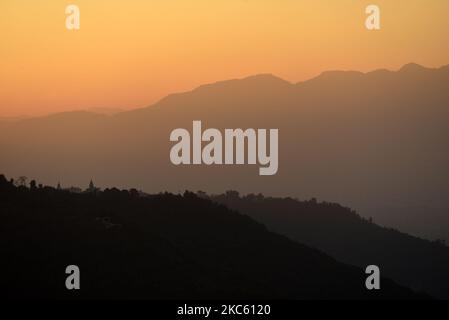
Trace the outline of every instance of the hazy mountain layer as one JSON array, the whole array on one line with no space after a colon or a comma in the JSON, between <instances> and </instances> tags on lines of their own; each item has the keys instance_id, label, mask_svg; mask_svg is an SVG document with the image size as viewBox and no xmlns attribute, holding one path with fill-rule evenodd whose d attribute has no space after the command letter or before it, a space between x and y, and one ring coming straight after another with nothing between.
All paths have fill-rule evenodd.
<instances>
[{"instance_id":1,"label":"hazy mountain layer","mask_svg":"<svg viewBox=\"0 0 449 320\"><path fill-rule=\"evenodd\" d=\"M235 189L241 192L283 196L289 195L307 199L312 197L340 203L358 209L362 215L374 217L376 221L431 238L449 238L448 198L449 186L449 66L431 70L411 63L396 72L381 70L367 73L338 71L326 72L308 81L292 84L270 75L261 75L239 80L224 81L200 87L190 92L171 95L150 107L110 116L81 112L58 114L47 117L0 124L0 169L10 176L28 175L41 177L44 183L55 185L59 181L65 186L86 186L91 177L101 186L137 187L148 192L191 190L205 190L209 192L222 192L229 189ZM173 144L169 140L170 132L177 127L191 129L193 120L201 120L204 128L279 128L279 170L277 176L258 176L258 166L173 166L169 159L169 151Z\"/></svg>"}]
</instances>

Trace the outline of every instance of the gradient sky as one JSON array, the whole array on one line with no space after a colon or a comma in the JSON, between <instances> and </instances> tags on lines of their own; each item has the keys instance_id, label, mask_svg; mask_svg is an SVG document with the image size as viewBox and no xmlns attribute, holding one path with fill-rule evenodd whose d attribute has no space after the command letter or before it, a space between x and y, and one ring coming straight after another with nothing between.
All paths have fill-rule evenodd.
<instances>
[{"instance_id":1,"label":"gradient sky","mask_svg":"<svg viewBox=\"0 0 449 320\"><path fill-rule=\"evenodd\" d=\"M397 69L405 63L414 62L430 67L449 64L449 42L446 37L449 26L449 0L374 0L368 1L346 0L130 0L39 0L0 0L0 116L37 115L70 110L102 107L128 109L147 106L169 93L188 90L202 84L260 73L271 73L293 82L308 79L325 70L348 69L367 71L379 68ZM381 31L369 31L364 28L365 8L369 4L377 4L381 9ZM78 5L81 11L81 31L68 31L65 27L65 6L72 3Z\"/></svg>"}]
</instances>

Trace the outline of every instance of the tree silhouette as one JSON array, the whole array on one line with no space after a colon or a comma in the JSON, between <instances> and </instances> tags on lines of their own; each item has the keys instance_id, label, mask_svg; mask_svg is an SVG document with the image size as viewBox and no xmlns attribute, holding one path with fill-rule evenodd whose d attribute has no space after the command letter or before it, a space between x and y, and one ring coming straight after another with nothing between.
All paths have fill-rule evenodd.
<instances>
[{"instance_id":1,"label":"tree silhouette","mask_svg":"<svg viewBox=\"0 0 449 320\"><path fill-rule=\"evenodd\" d=\"M28 179L26 176L21 176L17 178L16 185L19 186L26 187L26 183Z\"/></svg>"}]
</instances>

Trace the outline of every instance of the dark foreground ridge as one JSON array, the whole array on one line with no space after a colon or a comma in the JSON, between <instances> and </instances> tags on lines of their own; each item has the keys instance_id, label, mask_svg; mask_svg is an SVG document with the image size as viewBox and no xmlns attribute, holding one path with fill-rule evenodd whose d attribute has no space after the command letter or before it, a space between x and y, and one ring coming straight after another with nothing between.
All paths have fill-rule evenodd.
<instances>
[{"instance_id":1,"label":"dark foreground ridge","mask_svg":"<svg viewBox=\"0 0 449 320\"><path fill-rule=\"evenodd\" d=\"M382 274L403 285L418 291L424 291L438 298L449 299L449 248L441 241L430 241L409 235L393 229L377 225L372 219L364 219L354 211L335 203L319 202L315 199L302 201L290 198L274 198L261 195L253 195L241 196L235 191L229 191L225 194L212 196L208 196L203 193L199 195L225 205L232 210L237 210L263 224L271 231L288 236L289 238L318 249L345 263L362 267L371 264L381 266Z\"/></svg>"},{"instance_id":2,"label":"dark foreground ridge","mask_svg":"<svg viewBox=\"0 0 449 320\"><path fill-rule=\"evenodd\" d=\"M33 182L30 187L16 186L0 175L0 208L1 227L0 237L2 262L0 268L2 276L0 280L1 294L8 298L120 298L163 299L308 299L322 298L339 299L359 298L363 299L390 298L427 298L386 279L381 279L381 290L369 291L365 288L365 273L362 269L345 265L320 252L268 231L263 225L224 206L187 192L182 196L167 193L149 196L141 195L135 190L108 189L101 191L94 189L89 192L77 193L46 187L37 187ZM65 287L65 267L73 264L79 266L81 273L81 289L69 291Z\"/></svg>"}]
</instances>

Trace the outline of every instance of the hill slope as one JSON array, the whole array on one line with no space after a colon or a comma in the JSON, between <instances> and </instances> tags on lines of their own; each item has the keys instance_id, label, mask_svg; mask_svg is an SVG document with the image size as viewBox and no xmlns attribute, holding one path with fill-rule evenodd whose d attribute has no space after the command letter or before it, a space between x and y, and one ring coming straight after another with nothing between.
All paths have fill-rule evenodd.
<instances>
[{"instance_id":1,"label":"hill slope","mask_svg":"<svg viewBox=\"0 0 449 320\"><path fill-rule=\"evenodd\" d=\"M26 297L53 298L147 298L159 299L270 298L276 299L351 298L423 298L383 278L380 291L369 291L364 288L365 278L363 270L342 264L322 253L267 231L264 226L223 206L187 193L182 196L167 194L141 197L134 191L107 190L103 192L77 194L46 187L36 188L15 187L0 176L1 231L0 236L2 262L0 270L4 276L0 279L1 295L10 298ZM81 272L81 290L74 292L65 289L65 267L71 264L79 265Z\"/></svg>"},{"instance_id":2,"label":"hill slope","mask_svg":"<svg viewBox=\"0 0 449 320\"><path fill-rule=\"evenodd\" d=\"M292 239L323 251L343 262L361 267L371 264L379 265L383 274L402 284L420 291L424 291L441 298L449 299L449 247L440 243L432 242L411 236L392 229L381 227L370 221L362 218L353 211L334 203L319 203L315 200L305 201L300 201L292 199L268 198L261 196L253 196L240 197L234 191L226 194L210 197L214 200L251 217L267 226L269 230L285 235Z\"/></svg>"}]
</instances>

